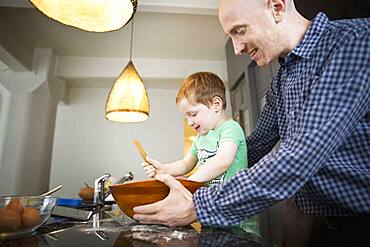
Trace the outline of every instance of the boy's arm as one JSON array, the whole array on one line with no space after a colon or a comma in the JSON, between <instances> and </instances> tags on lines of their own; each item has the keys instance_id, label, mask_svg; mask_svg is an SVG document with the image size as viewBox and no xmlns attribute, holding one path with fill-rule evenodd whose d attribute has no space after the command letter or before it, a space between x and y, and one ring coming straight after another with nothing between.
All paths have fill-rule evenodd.
<instances>
[{"instance_id":1,"label":"boy's arm","mask_svg":"<svg viewBox=\"0 0 370 247\"><path fill-rule=\"evenodd\" d=\"M171 163L166 164L162 164L159 162L148 157L147 156L147 161L155 168L157 172L162 172L167 173L173 176L180 176L185 174L192 170L192 168L196 165L197 159L198 158L194 157L190 152L182 159Z\"/></svg>"},{"instance_id":2,"label":"boy's arm","mask_svg":"<svg viewBox=\"0 0 370 247\"><path fill-rule=\"evenodd\" d=\"M217 151L216 155L206 161L205 165L200 166L198 170L192 175L187 179L201 182L207 182L212 180L216 178L225 172L226 172L234 160L238 147L238 145L232 141L225 141L221 142Z\"/></svg>"}]
</instances>

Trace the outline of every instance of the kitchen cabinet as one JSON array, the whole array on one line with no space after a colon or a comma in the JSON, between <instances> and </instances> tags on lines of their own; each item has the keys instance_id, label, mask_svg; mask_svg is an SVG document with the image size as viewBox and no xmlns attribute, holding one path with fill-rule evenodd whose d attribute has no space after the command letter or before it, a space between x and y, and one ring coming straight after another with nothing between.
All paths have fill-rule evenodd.
<instances>
[{"instance_id":1,"label":"kitchen cabinet","mask_svg":"<svg viewBox=\"0 0 370 247\"><path fill-rule=\"evenodd\" d=\"M229 89L230 93L232 114L233 118L240 123L246 134L250 134L250 132L255 125L257 121L258 115L258 105L256 102L256 85L253 80L254 76L253 68L255 65L253 61L248 56L244 54L239 56L234 56L234 51L231 40L228 40L226 47L227 64L228 74Z\"/></svg>"},{"instance_id":2,"label":"kitchen cabinet","mask_svg":"<svg viewBox=\"0 0 370 247\"><path fill-rule=\"evenodd\" d=\"M301 0L299 1L295 1L296 8L302 15L308 19L312 19L319 12L324 12L331 20L338 19L359 18L370 17L370 0L350 0L352 1L344 0L328 0L324 1L318 0Z\"/></svg>"},{"instance_id":3,"label":"kitchen cabinet","mask_svg":"<svg viewBox=\"0 0 370 247\"><path fill-rule=\"evenodd\" d=\"M228 74L228 79L231 102L232 114L234 118L240 123L244 130L249 129L251 130L255 127L264 104L265 100L265 94L279 66L279 65L276 59L270 64L263 67L260 67L245 54L238 56L234 54L233 46L231 40L229 39L226 45L227 68ZM249 119L248 123L241 121L247 118Z\"/></svg>"}]
</instances>

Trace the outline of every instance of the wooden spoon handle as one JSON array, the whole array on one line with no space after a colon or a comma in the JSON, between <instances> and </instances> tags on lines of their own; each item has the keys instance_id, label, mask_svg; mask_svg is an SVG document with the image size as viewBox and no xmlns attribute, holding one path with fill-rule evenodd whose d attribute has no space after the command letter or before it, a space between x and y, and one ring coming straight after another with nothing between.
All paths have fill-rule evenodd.
<instances>
[{"instance_id":1,"label":"wooden spoon handle","mask_svg":"<svg viewBox=\"0 0 370 247\"><path fill-rule=\"evenodd\" d=\"M144 161L146 161L147 154L143 148L138 140L134 140L133 142L135 145L141 156Z\"/></svg>"}]
</instances>

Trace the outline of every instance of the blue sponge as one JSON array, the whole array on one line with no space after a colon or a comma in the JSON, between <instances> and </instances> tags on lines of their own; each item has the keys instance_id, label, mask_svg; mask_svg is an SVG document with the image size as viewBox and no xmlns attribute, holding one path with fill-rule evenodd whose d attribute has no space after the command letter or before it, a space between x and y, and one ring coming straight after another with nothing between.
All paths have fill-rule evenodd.
<instances>
[{"instance_id":1,"label":"blue sponge","mask_svg":"<svg viewBox=\"0 0 370 247\"><path fill-rule=\"evenodd\" d=\"M82 199L70 198L58 198L57 203L58 206L70 206L72 207L77 206L81 206L83 202L83 200Z\"/></svg>"}]
</instances>

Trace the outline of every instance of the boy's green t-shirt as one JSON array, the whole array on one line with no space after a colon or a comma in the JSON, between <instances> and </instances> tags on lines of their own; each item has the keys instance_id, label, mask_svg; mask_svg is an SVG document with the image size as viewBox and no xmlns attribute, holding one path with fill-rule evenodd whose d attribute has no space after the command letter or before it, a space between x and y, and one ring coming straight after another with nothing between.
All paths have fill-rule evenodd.
<instances>
[{"instance_id":1,"label":"boy's green t-shirt","mask_svg":"<svg viewBox=\"0 0 370 247\"><path fill-rule=\"evenodd\" d=\"M244 132L240 126L236 121L232 120L228 120L223 123L214 130L210 130L206 135L198 135L194 141L191 147L190 151L193 156L197 157L198 161L197 166L201 166L210 158L216 155L218 149L220 144L225 141L230 141L235 143L239 147L235 155L234 161L226 172L215 179L209 182L209 185L217 184L231 177L236 174L239 170L247 168L247 150Z\"/></svg>"},{"instance_id":2,"label":"boy's green t-shirt","mask_svg":"<svg viewBox=\"0 0 370 247\"><path fill-rule=\"evenodd\" d=\"M209 187L227 180L241 170L247 168L247 149L244 131L241 127L236 121L232 120L228 120L223 123L215 129L210 131L205 135L198 135L191 146L190 151L193 156L197 157L198 161L196 166L198 167L203 165L208 159L216 155L217 151L221 142L230 141L238 145L238 148L233 162L227 171L223 174L208 183ZM259 230L256 219L254 216L247 221L239 225L243 230L259 235Z\"/></svg>"}]
</instances>

